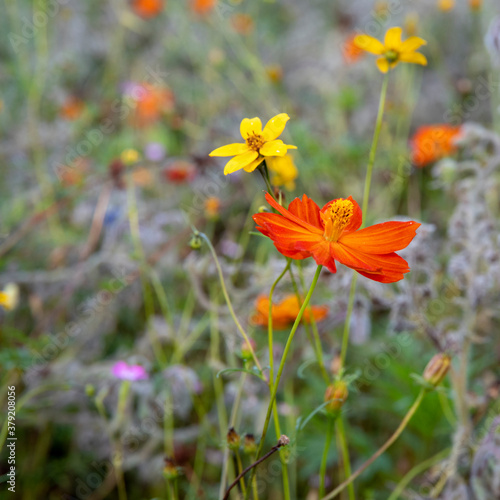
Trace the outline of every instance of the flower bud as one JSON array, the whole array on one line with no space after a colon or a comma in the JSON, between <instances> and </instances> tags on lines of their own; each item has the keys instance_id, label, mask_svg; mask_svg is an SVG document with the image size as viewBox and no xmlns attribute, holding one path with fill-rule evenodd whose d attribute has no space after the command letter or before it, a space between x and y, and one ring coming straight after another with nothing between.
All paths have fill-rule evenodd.
<instances>
[{"instance_id":1,"label":"flower bud","mask_svg":"<svg viewBox=\"0 0 500 500\"><path fill-rule=\"evenodd\" d=\"M201 248L202 242L202 241L199 235L197 234L193 234L189 243L189 246L194 250L198 250Z\"/></svg>"},{"instance_id":2,"label":"flower bud","mask_svg":"<svg viewBox=\"0 0 500 500\"><path fill-rule=\"evenodd\" d=\"M243 450L245 454L252 455L257 451L257 447L254 435L252 434L246 434L244 437Z\"/></svg>"},{"instance_id":3,"label":"flower bud","mask_svg":"<svg viewBox=\"0 0 500 500\"><path fill-rule=\"evenodd\" d=\"M239 449L240 444L241 440L240 437L233 427L231 427L228 432L227 435L227 443L229 448L233 451L235 451Z\"/></svg>"},{"instance_id":4,"label":"flower bud","mask_svg":"<svg viewBox=\"0 0 500 500\"><path fill-rule=\"evenodd\" d=\"M252 359L252 352L247 342L245 340L242 345L240 355L244 362L248 361ZM256 344L254 340L253 339L249 339L250 344L251 348L255 350L256 346Z\"/></svg>"},{"instance_id":5,"label":"flower bud","mask_svg":"<svg viewBox=\"0 0 500 500\"><path fill-rule=\"evenodd\" d=\"M95 394L95 386L91 384L86 384L85 387L85 392L88 397L93 397Z\"/></svg>"},{"instance_id":6,"label":"flower bud","mask_svg":"<svg viewBox=\"0 0 500 500\"><path fill-rule=\"evenodd\" d=\"M163 471L163 475L167 480L171 480L176 479L179 475L179 469L176 465L174 460L166 456L164 460L165 464Z\"/></svg>"},{"instance_id":7,"label":"flower bud","mask_svg":"<svg viewBox=\"0 0 500 500\"><path fill-rule=\"evenodd\" d=\"M476 11L480 10L482 6L482 0L469 0L469 6L471 10Z\"/></svg>"},{"instance_id":8,"label":"flower bud","mask_svg":"<svg viewBox=\"0 0 500 500\"><path fill-rule=\"evenodd\" d=\"M324 401L328 403L325 408L330 413L334 415L338 413L345 402L348 396L348 391L347 384L342 380L337 381L328 386L325 393Z\"/></svg>"},{"instance_id":9,"label":"flower bud","mask_svg":"<svg viewBox=\"0 0 500 500\"><path fill-rule=\"evenodd\" d=\"M451 363L451 359L449 355L442 353L438 353L430 360L425 369L423 375L424 380L430 384L435 387L441 383L448 371L450 367Z\"/></svg>"}]
</instances>

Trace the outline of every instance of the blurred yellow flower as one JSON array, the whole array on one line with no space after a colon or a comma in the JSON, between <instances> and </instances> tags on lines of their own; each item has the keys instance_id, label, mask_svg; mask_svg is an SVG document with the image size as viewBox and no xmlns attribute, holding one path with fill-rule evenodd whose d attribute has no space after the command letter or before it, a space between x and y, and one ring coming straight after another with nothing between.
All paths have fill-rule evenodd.
<instances>
[{"instance_id":1,"label":"blurred yellow flower","mask_svg":"<svg viewBox=\"0 0 500 500\"><path fill-rule=\"evenodd\" d=\"M448 11L454 8L455 4L455 0L439 0L438 3L438 8L442 11Z\"/></svg>"},{"instance_id":2,"label":"blurred yellow flower","mask_svg":"<svg viewBox=\"0 0 500 500\"><path fill-rule=\"evenodd\" d=\"M130 165L137 162L139 160L140 156L139 152L137 150L133 149L126 149L121 153L120 158L123 163L127 165Z\"/></svg>"},{"instance_id":3,"label":"blurred yellow flower","mask_svg":"<svg viewBox=\"0 0 500 500\"><path fill-rule=\"evenodd\" d=\"M427 42L421 38L413 36L404 41L401 40L402 28L398 27L392 27L386 33L385 38L383 43L371 36L364 34L356 36L354 43L360 48L373 54L381 56L376 61L378 68L382 73L386 73L400 62L404 62L424 65L427 65L427 60L424 55L415 51Z\"/></svg>"},{"instance_id":4,"label":"blurred yellow flower","mask_svg":"<svg viewBox=\"0 0 500 500\"><path fill-rule=\"evenodd\" d=\"M243 168L247 172L251 172L257 168L263 161L269 157L286 155L288 149L296 149L296 146L284 144L282 140L277 140L283 131L290 117L285 113L281 113L270 119L263 130L261 120L257 117L249 119L247 118L243 119L240 125L240 132L246 143L235 143L220 147L211 152L209 156L235 156L225 165L224 174L227 175Z\"/></svg>"},{"instance_id":5,"label":"blurred yellow flower","mask_svg":"<svg viewBox=\"0 0 500 500\"><path fill-rule=\"evenodd\" d=\"M287 190L291 190L295 189L295 180L298 176L298 170L294 163L292 156L289 153L281 157L271 157L266 159L266 163L270 172L272 173L271 180L270 178L271 184L278 186L284 186Z\"/></svg>"},{"instance_id":6,"label":"blurred yellow flower","mask_svg":"<svg viewBox=\"0 0 500 500\"><path fill-rule=\"evenodd\" d=\"M8 310L12 310L17 306L19 299L19 289L17 285L13 283L8 283L5 287L3 291L0 291L0 306Z\"/></svg>"}]
</instances>

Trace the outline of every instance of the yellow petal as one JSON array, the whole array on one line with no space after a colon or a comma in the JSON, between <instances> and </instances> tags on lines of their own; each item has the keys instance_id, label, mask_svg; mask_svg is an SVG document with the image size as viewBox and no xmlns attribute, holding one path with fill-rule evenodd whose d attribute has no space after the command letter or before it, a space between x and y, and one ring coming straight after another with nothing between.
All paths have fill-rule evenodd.
<instances>
[{"instance_id":1,"label":"yellow petal","mask_svg":"<svg viewBox=\"0 0 500 500\"><path fill-rule=\"evenodd\" d=\"M361 49L376 55L382 55L385 51L385 47L380 41L373 37L365 34L361 34L356 36L354 40L354 45Z\"/></svg>"},{"instance_id":2,"label":"yellow petal","mask_svg":"<svg viewBox=\"0 0 500 500\"><path fill-rule=\"evenodd\" d=\"M427 61L426 57L422 54L417 52L412 52L410 53L404 53L400 55L399 60L401 62L413 63L422 65L426 66L427 65Z\"/></svg>"},{"instance_id":3,"label":"yellow petal","mask_svg":"<svg viewBox=\"0 0 500 500\"><path fill-rule=\"evenodd\" d=\"M273 141L267 142L261 147L259 151L261 155L266 156L284 156L287 152L288 146L284 144L282 140L275 140Z\"/></svg>"},{"instance_id":4,"label":"yellow petal","mask_svg":"<svg viewBox=\"0 0 500 500\"><path fill-rule=\"evenodd\" d=\"M383 73L387 73L389 69L389 64L385 57L381 57L376 60L377 68Z\"/></svg>"},{"instance_id":5,"label":"yellow petal","mask_svg":"<svg viewBox=\"0 0 500 500\"><path fill-rule=\"evenodd\" d=\"M427 42L426 41L419 37L414 36L409 38L403 42L399 48L399 52L412 52L416 50L422 46L427 44Z\"/></svg>"},{"instance_id":6,"label":"yellow petal","mask_svg":"<svg viewBox=\"0 0 500 500\"><path fill-rule=\"evenodd\" d=\"M262 125L261 120L257 117L249 119L247 118L243 119L240 125L240 132L245 141L249 135L262 135Z\"/></svg>"},{"instance_id":7,"label":"yellow petal","mask_svg":"<svg viewBox=\"0 0 500 500\"><path fill-rule=\"evenodd\" d=\"M290 118L286 113L282 113L275 116L269 120L265 126L263 131L262 136L265 141L272 141L276 139L280 136L284 129L287 122Z\"/></svg>"},{"instance_id":8,"label":"yellow petal","mask_svg":"<svg viewBox=\"0 0 500 500\"><path fill-rule=\"evenodd\" d=\"M256 151L251 150L244 153L236 156L229 161L226 165L224 170L224 174L227 175L243 168L247 166L253 162L259 155Z\"/></svg>"},{"instance_id":9,"label":"yellow petal","mask_svg":"<svg viewBox=\"0 0 500 500\"><path fill-rule=\"evenodd\" d=\"M246 143L234 143L224 146L220 147L210 153L209 156L222 156L220 157L229 156L233 156L241 154L246 152L250 149Z\"/></svg>"},{"instance_id":10,"label":"yellow petal","mask_svg":"<svg viewBox=\"0 0 500 500\"><path fill-rule=\"evenodd\" d=\"M246 172L252 172L264 161L264 157L260 156L259 157L250 163L250 164L243 168Z\"/></svg>"},{"instance_id":11,"label":"yellow petal","mask_svg":"<svg viewBox=\"0 0 500 500\"><path fill-rule=\"evenodd\" d=\"M393 50L397 48L398 52L402 43L401 40L402 28L398 27L394 27L389 29L386 33L384 41L385 49L388 50Z\"/></svg>"}]
</instances>

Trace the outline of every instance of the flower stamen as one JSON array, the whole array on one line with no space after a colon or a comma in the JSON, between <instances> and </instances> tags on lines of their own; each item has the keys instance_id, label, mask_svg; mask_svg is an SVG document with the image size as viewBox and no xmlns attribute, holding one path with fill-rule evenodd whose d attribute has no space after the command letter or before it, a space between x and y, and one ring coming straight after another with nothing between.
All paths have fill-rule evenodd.
<instances>
[{"instance_id":1,"label":"flower stamen","mask_svg":"<svg viewBox=\"0 0 500 500\"><path fill-rule=\"evenodd\" d=\"M328 208L325 213L320 213L325 226L324 234L323 236L325 240L332 242L336 242L350 221L354 213L354 204L349 200L343 199L339 199L332 202L332 203Z\"/></svg>"},{"instance_id":2,"label":"flower stamen","mask_svg":"<svg viewBox=\"0 0 500 500\"><path fill-rule=\"evenodd\" d=\"M393 63L397 61L399 58L399 54L397 51L393 50L389 50L385 52L384 56L389 63Z\"/></svg>"},{"instance_id":3,"label":"flower stamen","mask_svg":"<svg viewBox=\"0 0 500 500\"><path fill-rule=\"evenodd\" d=\"M265 141L261 136L254 133L254 134L248 136L246 140L247 145L253 150L258 152L263 145L264 145Z\"/></svg>"}]
</instances>

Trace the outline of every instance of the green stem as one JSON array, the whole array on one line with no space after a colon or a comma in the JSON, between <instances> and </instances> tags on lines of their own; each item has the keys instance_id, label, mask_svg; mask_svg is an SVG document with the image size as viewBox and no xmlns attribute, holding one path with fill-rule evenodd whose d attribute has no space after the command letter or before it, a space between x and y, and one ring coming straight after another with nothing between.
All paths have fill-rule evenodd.
<instances>
[{"instance_id":1,"label":"green stem","mask_svg":"<svg viewBox=\"0 0 500 500\"><path fill-rule=\"evenodd\" d=\"M325 443L320 469L320 477L319 496L322 497L325 493L325 479L327 466L327 462L328 454L330 449L334 426L335 419L333 417L329 417L327 432L325 439Z\"/></svg>"},{"instance_id":2,"label":"green stem","mask_svg":"<svg viewBox=\"0 0 500 500\"><path fill-rule=\"evenodd\" d=\"M340 415L336 422L337 424L337 428L338 440L342 457L345 477L348 478L351 476L351 469L349 452L347 444L346 434L342 415ZM354 486L351 482L348 487L349 500L355 500Z\"/></svg>"},{"instance_id":3,"label":"green stem","mask_svg":"<svg viewBox=\"0 0 500 500\"><path fill-rule=\"evenodd\" d=\"M431 467L435 464L438 463L446 457L447 457L450 451L450 448L446 448L446 449L415 466L404 476L393 491L388 500L397 500L408 484L417 476L425 470Z\"/></svg>"},{"instance_id":4,"label":"green stem","mask_svg":"<svg viewBox=\"0 0 500 500\"><path fill-rule=\"evenodd\" d=\"M265 438L268 428L272 411L280 380L284 367L285 362L291 347L292 342L305 310L311 298L313 292L315 288L321 272L322 267L320 264L317 269L309 290L300 309L290 333L286 344L284 350L276 378L276 380L272 388L271 397L268 407L260 441L256 456L257 460L259 457L263 447ZM252 481L255 474L255 470L254 468L250 481Z\"/></svg>"},{"instance_id":5,"label":"green stem","mask_svg":"<svg viewBox=\"0 0 500 500\"><path fill-rule=\"evenodd\" d=\"M372 144L370 149L364 188L362 207L363 220L361 228L365 226L366 220L366 215L370 193L371 182L376 154L382 123L384 111L387 92L389 73L384 76L381 90L375 128ZM347 311L344 326L342 342L341 357L341 368L344 364L346 355L349 337L350 323L354 304L356 284L358 275L354 274L351 286Z\"/></svg>"},{"instance_id":6,"label":"green stem","mask_svg":"<svg viewBox=\"0 0 500 500\"><path fill-rule=\"evenodd\" d=\"M386 441L382 447L377 450L361 467L329 494L320 500L330 500L334 498L350 484L367 468L392 445L402 433L419 407L426 393L426 389L421 389L421 391L396 430L390 438Z\"/></svg>"},{"instance_id":7,"label":"green stem","mask_svg":"<svg viewBox=\"0 0 500 500\"><path fill-rule=\"evenodd\" d=\"M259 370L262 379L263 375L262 368L257 358L253 348L246 333L240 323L235 313L225 285L222 269L219 262L216 252L207 236L203 233L199 233L199 236L204 239L208 246L214 259L215 264L217 269L220 281L223 294L231 316L236 325L237 328L243 337L251 354L255 364Z\"/></svg>"},{"instance_id":8,"label":"green stem","mask_svg":"<svg viewBox=\"0 0 500 500\"><path fill-rule=\"evenodd\" d=\"M312 332L312 341L311 341L323 379L327 385L330 383L330 378L328 374L324 365L324 359L322 347L316 322L313 314L312 309L309 305L307 309L309 315ZM301 283L302 289L305 290L305 284L302 267L298 260L299 275ZM295 292L297 295L300 304L301 299L300 295L295 284ZM304 323L306 330L308 330L309 326L307 322Z\"/></svg>"},{"instance_id":9,"label":"green stem","mask_svg":"<svg viewBox=\"0 0 500 500\"><path fill-rule=\"evenodd\" d=\"M286 266L282 272L274 282L271 287L269 295L268 327L268 336L269 358L270 371L269 378L269 382L271 386L274 380L274 367L273 344L273 323L272 316L273 294L276 287L281 280L284 276L290 267L291 261L289 258ZM278 434L277 437L278 439L281 434Z\"/></svg>"}]
</instances>

